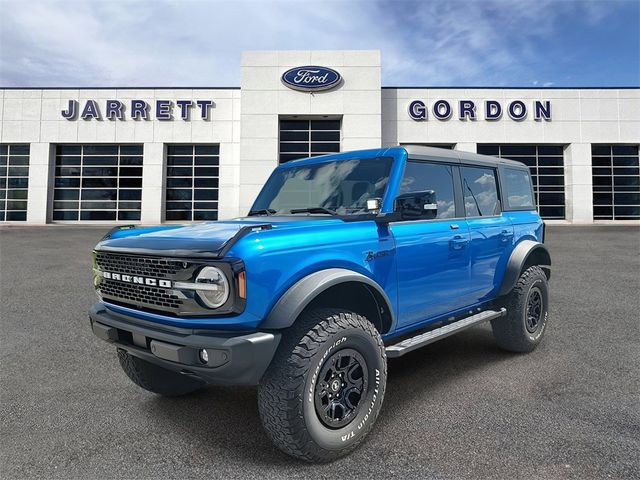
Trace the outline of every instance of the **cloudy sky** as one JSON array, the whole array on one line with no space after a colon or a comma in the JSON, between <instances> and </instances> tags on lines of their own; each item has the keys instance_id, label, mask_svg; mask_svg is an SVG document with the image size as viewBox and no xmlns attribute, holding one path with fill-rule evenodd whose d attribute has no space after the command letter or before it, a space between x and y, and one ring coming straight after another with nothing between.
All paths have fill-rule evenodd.
<instances>
[{"instance_id":1,"label":"cloudy sky","mask_svg":"<svg viewBox=\"0 0 640 480\"><path fill-rule=\"evenodd\" d=\"M505 0L339 1L323 0L269 1L142 0L138 1L0 0L0 86L239 86L239 57L242 50L287 49L381 49L384 86L638 86L640 82L640 0Z\"/></svg>"}]
</instances>

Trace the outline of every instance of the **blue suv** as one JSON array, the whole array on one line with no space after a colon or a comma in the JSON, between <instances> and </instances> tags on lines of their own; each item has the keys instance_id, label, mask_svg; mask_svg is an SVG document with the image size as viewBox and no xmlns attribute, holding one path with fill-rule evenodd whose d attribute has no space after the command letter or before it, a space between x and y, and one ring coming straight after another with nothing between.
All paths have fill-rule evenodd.
<instances>
[{"instance_id":1,"label":"blue suv","mask_svg":"<svg viewBox=\"0 0 640 480\"><path fill-rule=\"evenodd\" d=\"M489 321L498 345L511 352L529 352L540 342L547 323L551 258L544 244L544 225L537 213L529 170L522 163L473 154L419 146L409 146L344 153L290 162L276 167L246 217L227 221L147 227L116 227L96 245L93 255L94 285L100 301L89 311L92 330L100 338L115 345L123 371L140 387L161 395L184 395L209 384L258 385L259 414L268 435L283 452L308 461L330 461L352 451L372 428L384 400L388 361L462 330Z\"/></svg>"}]
</instances>

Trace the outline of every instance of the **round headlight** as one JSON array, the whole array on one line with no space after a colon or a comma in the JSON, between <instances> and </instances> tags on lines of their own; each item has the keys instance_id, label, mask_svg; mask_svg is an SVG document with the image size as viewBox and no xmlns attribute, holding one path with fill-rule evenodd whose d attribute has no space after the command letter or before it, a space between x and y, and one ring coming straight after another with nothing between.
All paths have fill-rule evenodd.
<instances>
[{"instance_id":1,"label":"round headlight","mask_svg":"<svg viewBox=\"0 0 640 480\"><path fill-rule=\"evenodd\" d=\"M196 292L200 299L210 308L217 308L223 305L227 300L229 296L229 284L225 275L220 269L210 266L206 266L200 271L195 280L197 285Z\"/></svg>"}]
</instances>

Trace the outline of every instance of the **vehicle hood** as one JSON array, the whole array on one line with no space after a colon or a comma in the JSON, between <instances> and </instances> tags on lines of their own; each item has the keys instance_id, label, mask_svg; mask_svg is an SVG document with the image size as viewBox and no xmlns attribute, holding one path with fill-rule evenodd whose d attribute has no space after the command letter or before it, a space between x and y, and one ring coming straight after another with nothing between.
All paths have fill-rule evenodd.
<instances>
[{"instance_id":1,"label":"vehicle hood","mask_svg":"<svg viewBox=\"0 0 640 480\"><path fill-rule=\"evenodd\" d=\"M262 226L272 229L285 230L313 227L321 224L325 225L339 223L343 223L340 219L328 218L324 216L308 215L302 215L293 217L265 217L267 216L241 218L225 221L208 222L186 225L169 225L150 227L127 228L115 229L104 237L95 247L95 251L104 251L178 257L204 257L217 258L224 256L223 252L230 242L234 242L243 236L257 230Z\"/></svg>"}]
</instances>

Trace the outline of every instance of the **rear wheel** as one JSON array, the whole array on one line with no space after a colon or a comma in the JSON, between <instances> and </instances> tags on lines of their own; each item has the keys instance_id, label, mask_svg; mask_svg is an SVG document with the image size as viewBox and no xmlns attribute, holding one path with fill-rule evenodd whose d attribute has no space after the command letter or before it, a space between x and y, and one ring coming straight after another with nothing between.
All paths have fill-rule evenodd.
<instances>
[{"instance_id":1,"label":"rear wheel","mask_svg":"<svg viewBox=\"0 0 640 480\"><path fill-rule=\"evenodd\" d=\"M506 298L505 306L507 310L507 316L495 319L491 322L493 333L498 345L503 349L514 352L530 352L539 344L545 331L548 318L548 308L549 298L547 277L539 266L531 266L521 274L516 285Z\"/></svg>"},{"instance_id":2,"label":"rear wheel","mask_svg":"<svg viewBox=\"0 0 640 480\"><path fill-rule=\"evenodd\" d=\"M308 312L302 315L284 337L276 355L261 383L258 392L259 410L264 428L276 446L288 454L311 462L327 462L346 455L360 443L371 429L381 408L386 384L386 357L381 337L373 325L364 316L339 310L323 309Z\"/></svg>"},{"instance_id":3,"label":"rear wheel","mask_svg":"<svg viewBox=\"0 0 640 480\"><path fill-rule=\"evenodd\" d=\"M204 383L172 371L168 370L129 354L124 349L118 349L118 356L119 362L123 370L127 375L135 384L148 391L165 396L178 396L190 393L204 386Z\"/></svg>"}]
</instances>

